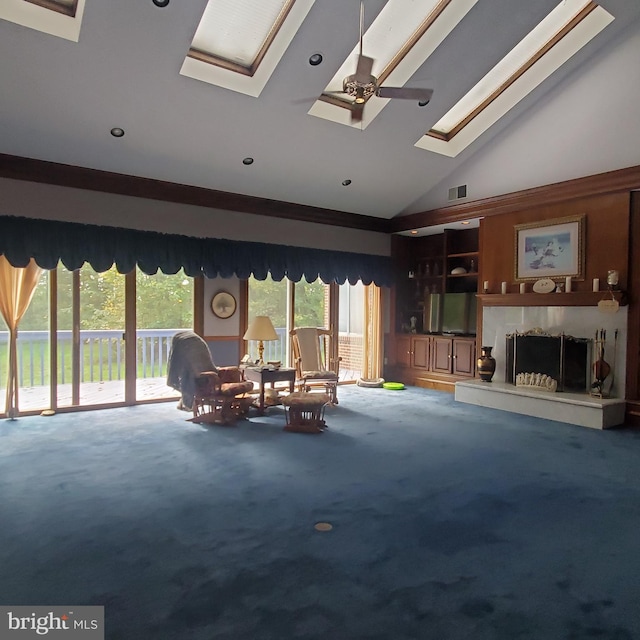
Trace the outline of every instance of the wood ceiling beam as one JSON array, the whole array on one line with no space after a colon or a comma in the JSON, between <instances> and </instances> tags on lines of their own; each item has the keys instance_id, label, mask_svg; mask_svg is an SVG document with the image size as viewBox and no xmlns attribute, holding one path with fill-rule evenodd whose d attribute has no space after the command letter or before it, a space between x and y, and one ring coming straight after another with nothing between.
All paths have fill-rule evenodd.
<instances>
[{"instance_id":1,"label":"wood ceiling beam","mask_svg":"<svg viewBox=\"0 0 640 640\"><path fill-rule=\"evenodd\" d=\"M384 233L388 233L389 220L376 217L269 199L140 177L5 154L0 154L0 177L109 193L252 214Z\"/></svg>"}]
</instances>

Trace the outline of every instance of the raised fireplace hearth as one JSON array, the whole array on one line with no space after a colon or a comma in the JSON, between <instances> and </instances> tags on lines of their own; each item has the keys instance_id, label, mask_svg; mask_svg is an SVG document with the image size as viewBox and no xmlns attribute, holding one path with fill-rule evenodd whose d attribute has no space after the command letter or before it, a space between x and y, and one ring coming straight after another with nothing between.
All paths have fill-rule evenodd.
<instances>
[{"instance_id":1,"label":"raised fireplace hearth","mask_svg":"<svg viewBox=\"0 0 640 640\"><path fill-rule=\"evenodd\" d=\"M496 359L497 367L492 382L477 380L461 381L456 384L455 396L457 400L484 407L498 409L598 429L610 428L623 424L625 413L625 390L627 322L627 307L621 307L616 314L604 314L597 306L550 306L546 296L541 296L541 306L517 305L518 294L510 296L510 304L498 306L484 305L479 344L492 346L492 356ZM585 387L589 387L586 392L579 382L580 391L569 391L567 387L565 366L565 392L557 393L531 386L517 386L512 382L506 382L505 375L507 367L506 334L526 333L539 326L542 332L554 336L595 336L602 330L610 336L619 336L607 342L604 357L611 366L605 397L592 396L590 387L594 373L591 366L595 357L595 340L587 340L587 365L578 364L578 369L586 376Z\"/></svg>"}]
</instances>

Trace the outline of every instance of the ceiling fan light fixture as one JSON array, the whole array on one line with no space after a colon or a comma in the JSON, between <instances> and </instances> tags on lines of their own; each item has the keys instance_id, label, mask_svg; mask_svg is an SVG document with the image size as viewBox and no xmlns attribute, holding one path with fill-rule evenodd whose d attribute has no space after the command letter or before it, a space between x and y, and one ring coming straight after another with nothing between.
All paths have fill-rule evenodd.
<instances>
[{"instance_id":1,"label":"ceiling fan light fixture","mask_svg":"<svg viewBox=\"0 0 640 640\"><path fill-rule=\"evenodd\" d=\"M377 78L371 75L365 81L357 78L356 73L345 78L343 82L343 92L354 98L357 104L363 104L377 91Z\"/></svg>"}]
</instances>

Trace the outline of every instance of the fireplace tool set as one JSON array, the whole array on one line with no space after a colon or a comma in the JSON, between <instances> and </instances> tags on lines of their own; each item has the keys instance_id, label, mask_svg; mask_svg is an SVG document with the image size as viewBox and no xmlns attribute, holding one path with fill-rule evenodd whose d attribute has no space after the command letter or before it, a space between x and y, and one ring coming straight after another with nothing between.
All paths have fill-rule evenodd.
<instances>
[{"instance_id":1,"label":"fireplace tool set","mask_svg":"<svg viewBox=\"0 0 640 640\"><path fill-rule=\"evenodd\" d=\"M602 398L611 396L615 378L615 361L617 349L618 333L617 328L614 332L613 357L611 365L605 359L607 332L603 328L596 331L593 345L594 353L594 357L593 370L594 380L591 385L590 395ZM605 383L608 377L608 383L606 391L605 389Z\"/></svg>"}]
</instances>

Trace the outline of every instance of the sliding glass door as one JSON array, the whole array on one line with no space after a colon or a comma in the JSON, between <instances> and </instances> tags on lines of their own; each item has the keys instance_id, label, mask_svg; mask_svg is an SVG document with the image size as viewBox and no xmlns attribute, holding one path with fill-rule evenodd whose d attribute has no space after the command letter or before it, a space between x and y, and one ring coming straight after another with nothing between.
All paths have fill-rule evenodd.
<instances>
[{"instance_id":1,"label":"sliding glass door","mask_svg":"<svg viewBox=\"0 0 640 640\"><path fill-rule=\"evenodd\" d=\"M351 285L347 282L342 285L328 285L319 280L309 283L304 280L295 283L285 280L278 282L268 279L261 282L250 277L248 289L248 323L257 315L266 315L270 317L280 337L280 343L265 343L265 360L280 360L291 363L281 356L289 345L288 334L292 328L305 326L337 328L337 341L333 346L331 357L340 356L340 381L345 382L357 380L362 374L364 343L364 286L361 282ZM249 343L249 354L253 359L257 359L257 344Z\"/></svg>"},{"instance_id":2,"label":"sliding glass door","mask_svg":"<svg viewBox=\"0 0 640 640\"><path fill-rule=\"evenodd\" d=\"M135 288L136 330L136 401L178 397L177 392L166 385L168 356L170 352L172 338L177 332L193 328L193 279L186 276L183 270L175 274L164 274L160 271L150 276L136 269Z\"/></svg>"},{"instance_id":3,"label":"sliding glass door","mask_svg":"<svg viewBox=\"0 0 640 640\"><path fill-rule=\"evenodd\" d=\"M42 274L31 303L20 322L18 334L18 408L21 413L75 407L93 407L132 404L139 401L178 397L177 392L166 384L167 362L173 336L177 331L194 328L194 281L181 271L170 276L160 273L149 276L139 272L122 275L114 268L99 274L86 263L81 269L71 272L62 266ZM0 326L0 414L4 414L8 363L8 330Z\"/></svg>"}]
</instances>

